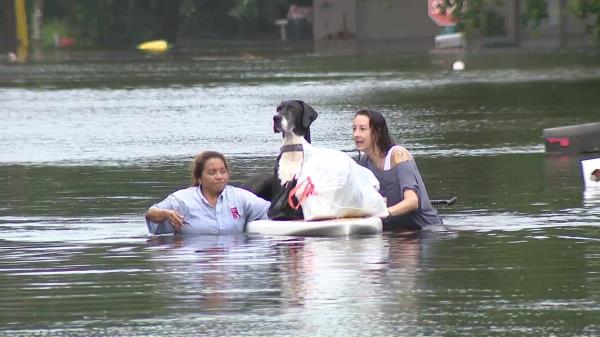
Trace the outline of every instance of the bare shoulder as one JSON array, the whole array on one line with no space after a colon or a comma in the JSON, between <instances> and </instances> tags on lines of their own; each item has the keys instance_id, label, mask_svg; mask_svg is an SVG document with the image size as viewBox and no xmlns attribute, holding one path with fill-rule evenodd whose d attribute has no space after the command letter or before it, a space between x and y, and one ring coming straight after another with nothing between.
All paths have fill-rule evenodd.
<instances>
[{"instance_id":1,"label":"bare shoulder","mask_svg":"<svg viewBox=\"0 0 600 337\"><path fill-rule=\"evenodd\" d=\"M401 146L400 146L393 148L393 152L391 158L391 162L392 166L394 166L403 162L409 161L413 160L413 158L409 151L405 148Z\"/></svg>"}]
</instances>

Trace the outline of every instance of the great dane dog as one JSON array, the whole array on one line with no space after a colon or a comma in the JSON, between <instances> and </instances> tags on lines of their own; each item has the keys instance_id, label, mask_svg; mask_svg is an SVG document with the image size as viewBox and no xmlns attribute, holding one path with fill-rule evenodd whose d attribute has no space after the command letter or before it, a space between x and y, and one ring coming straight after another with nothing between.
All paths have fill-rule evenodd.
<instances>
[{"instance_id":1,"label":"great dane dog","mask_svg":"<svg viewBox=\"0 0 600 337\"><path fill-rule=\"evenodd\" d=\"M280 154L277 159L275 164L274 173L264 176L254 177L242 185L242 187L251 191L263 198L270 201L274 196L278 195L283 185L287 182L292 180L301 167L303 159L302 140L303 139L310 143L310 126L319 114L310 106L301 100L288 100L280 103L273 118L273 131L276 133L283 133L283 143Z\"/></svg>"},{"instance_id":2,"label":"great dane dog","mask_svg":"<svg viewBox=\"0 0 600 337\"><path fill-rule=\"evenodd\" d=\"M278 158L276 175L279 181L280 185L292 180L301 167L304 157L303 158L302 140L303 138L310 142L310 132L309 128L312 122L316 119L318 115L314 109L302 101L283 101L277 108L277 112L273 119L273 131L276 133L283 132L283 140L280 157Z\"/></svg>"}]
</instances>

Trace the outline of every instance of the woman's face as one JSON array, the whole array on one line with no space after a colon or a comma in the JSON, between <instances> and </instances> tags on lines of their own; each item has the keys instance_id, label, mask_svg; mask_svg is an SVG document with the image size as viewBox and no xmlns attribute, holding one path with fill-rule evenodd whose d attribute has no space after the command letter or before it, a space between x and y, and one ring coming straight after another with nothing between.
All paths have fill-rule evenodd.
<instances>
[{"instance_id":1,"label":"woman's face","mask_svg":"<svg viewBox=\"0 0 600 337\"><path fill-rule=\"evenodd\" d=\"M353 131L353 139L355 143L357 151L365 152L371 150L373 147L372 140L371 131L369 123L370 120L368 116L360 115L356 115L354 118L352 127Z\"/></svg>"},{"instance_id":2,"label":"woman's face","mask_svg":"<svg viewBox=\"0 0 600 337\"><path fill-rule=\"evenodd\" d=\"M226 167L224 162L219 158L212 158L207 160L205 164L200 178L200 182L204 190L219 194L223 191L229 179L229 174Z\"/></svg>"}]
</instances>

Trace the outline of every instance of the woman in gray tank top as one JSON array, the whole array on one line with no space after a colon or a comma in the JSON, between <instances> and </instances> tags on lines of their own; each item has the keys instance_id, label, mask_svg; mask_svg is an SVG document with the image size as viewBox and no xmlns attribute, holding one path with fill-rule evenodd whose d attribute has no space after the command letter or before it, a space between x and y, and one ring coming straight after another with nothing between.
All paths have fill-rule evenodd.
<instances>
[{"instance_id":1,"label":"woman in gray tank top","mask_svg":"<svg viewBox=\"0 0 600 337\"><path fill-rule=\"evenodd\" d=\"M385 119L381 113L366 109L356 111L353 121L353 139L359 154L358 163L372 171L380 183L380 193L386 200L389 213L388 217L384 218L384 229L420 229L425 226L435 224L442 224L442 220L430 202L426 188L413 157L404 147L396 145L390 135Z\"/></svg>"}]
</instances>

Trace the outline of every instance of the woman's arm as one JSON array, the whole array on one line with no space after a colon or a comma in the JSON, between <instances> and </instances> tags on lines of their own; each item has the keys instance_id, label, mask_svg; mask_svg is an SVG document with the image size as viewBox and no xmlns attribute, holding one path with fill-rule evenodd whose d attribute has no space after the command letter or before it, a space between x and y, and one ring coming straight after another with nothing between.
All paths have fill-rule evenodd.
<instances>
[{"instance_id":1,"label":"woman's arm","mask_svg":"<svg viewBox=\"0 0 600 337\"><path fill-rule=\"evenodd\" d=\"M419 205L419 199L417 194L413 189L405 188L403 194L403 200L396 204L389 207L388 206L389 216L393 216L404 215L412 212L418 209Z\"/></svg>"},{"instance_id":2,"label":"woman's arm","mask_svg":"<svg viewBox=\"0 0 600 337\"><path fill-rule=\"evenodd\" d=\"M149 208L145 216L147 220L157 223L164 222L162 221L168 220L172 225L177 232L183 227L184 216L176 211L167 209L162 209L154 206Z\"/></svg>"},{"instance_id":3,"label":"woman's arm","mask_svg":"<svg viewBox=\"0 0 600 337\"><path fill-rule=\"evenodd\" d=\"M247 212L246 219L247 222L256 220L261 219L268 219L267 213L271 203L259 197L253 193L249 191L242 189L238 188L235 192L244 200L243 205L244 203Z\"/></svg>"},{"instance_id":4,"label":"woman's arm","mask_svg":"<svg viewBox=\"0 0 600 337\"><path fill-rule=\"evenodd\" d=\"M403 196L402 200L396 204L388 207L389 215L390 216L406 215L418 209L419 205L419 198L415 190L407 186L416 186L416 182L412 173L402 169L398 174ZM395 148L391 158L391 166L396 167L397 165L405 162L414 160L413 157L406 148L399 146Z\"/></svg>"}]
</instances>

